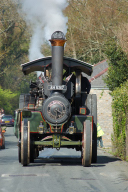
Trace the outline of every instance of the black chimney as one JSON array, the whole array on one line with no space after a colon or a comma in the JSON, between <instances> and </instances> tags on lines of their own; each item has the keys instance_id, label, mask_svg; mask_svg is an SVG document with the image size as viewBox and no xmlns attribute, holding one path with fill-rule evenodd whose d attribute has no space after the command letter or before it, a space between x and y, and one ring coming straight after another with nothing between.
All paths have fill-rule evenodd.
<instances>
[{"instance_id":1,"label":"black chimney","mask_svg":"<svg viewBox=\"0 0 128 192\"><path fill-rule=\"evenodd\" d=\"M63 64L64 48L65 38L64 34L60 31L56 31L52 34L51 38L50 43L51 41L52 49L52 85L62 85L63 69Z\"/></svg>"}]
</instances>

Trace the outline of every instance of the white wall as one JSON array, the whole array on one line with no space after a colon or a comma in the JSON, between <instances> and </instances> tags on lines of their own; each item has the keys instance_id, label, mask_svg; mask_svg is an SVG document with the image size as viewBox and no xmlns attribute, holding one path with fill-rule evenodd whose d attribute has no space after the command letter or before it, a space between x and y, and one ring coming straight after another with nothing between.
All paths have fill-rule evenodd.
<instances>
[{"instance_id":1,"label":"white wall","mask_svg":"<svg viewBox=\"0 0 128 192\"><path fill-rule=\"evenodd\" d=\"M97 111L98 121L105 134L103 135L103 139L104 147L107 148L111 147L111 134L113 131L113 125L112 114L112 110L111 106L112 98L109 93L109 90L103 90L105 91L101 90L91 89L90 93L93 94L97 94ZM101 97L101 95L103 91L103 95Z\"/></svg>"}]
</instances>

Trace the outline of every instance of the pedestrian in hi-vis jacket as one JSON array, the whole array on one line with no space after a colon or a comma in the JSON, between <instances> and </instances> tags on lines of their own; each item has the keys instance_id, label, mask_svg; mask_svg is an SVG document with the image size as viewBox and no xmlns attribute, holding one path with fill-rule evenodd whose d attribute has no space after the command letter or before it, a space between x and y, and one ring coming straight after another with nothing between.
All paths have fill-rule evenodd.
<instances>
[{"instance_id":1,"label":"pedestrian in hi-vis jacket","mask_svg":"<svg viewBox=\"0 0 128 192\"><path fill-rule=\"evenodd\" d=\"M97 127L97 147L99 147L99 143L101 148L103 147L103 142L102 137L104 134L103 130L102 130L100 125L99 124L98 122Z\"/></svg>"}]
</instances>

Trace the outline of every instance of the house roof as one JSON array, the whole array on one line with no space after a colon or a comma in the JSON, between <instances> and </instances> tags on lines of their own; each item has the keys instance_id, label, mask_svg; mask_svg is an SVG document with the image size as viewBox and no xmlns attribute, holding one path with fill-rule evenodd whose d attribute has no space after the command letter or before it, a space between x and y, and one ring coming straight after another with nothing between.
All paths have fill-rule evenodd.
<instances>
[{"instance_id":1,"label":"house roof","mask_svg":"<svg viewBox=\"0 0 128 192\"><path fill-rule=\"evenodd\" d=\"M92 72L91 76L89 76L84 73L83 72L83 76L87 77L91 84L91 88L102 89L108 89L103 79L105 79L103 78L107 75L108 65L108 64L106 60L104 60L98 63L93 66L93 74Z\"/></svg>"}]
</instances>

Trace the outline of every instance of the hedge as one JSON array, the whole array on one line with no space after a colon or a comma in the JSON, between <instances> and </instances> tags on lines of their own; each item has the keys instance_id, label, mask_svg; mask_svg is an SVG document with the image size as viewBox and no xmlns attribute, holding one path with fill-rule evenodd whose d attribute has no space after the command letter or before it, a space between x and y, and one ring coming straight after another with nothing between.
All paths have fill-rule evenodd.
<instances>
[{"instance_id":1,"label":"hedge","mask_svg":"<svg viewBox=\"0 0 128 192\"><path fill-rule=\"evenodd\" d=\"M113 149L114 155L115 155L122 158L122 159L126 159L126 115L128 112L128 81L127 81L124 83L119 87L115 89L112 93L113 100L112 102L112 106L113 124L113 132L112 139Z\"/></svg>"}]
</instances>

